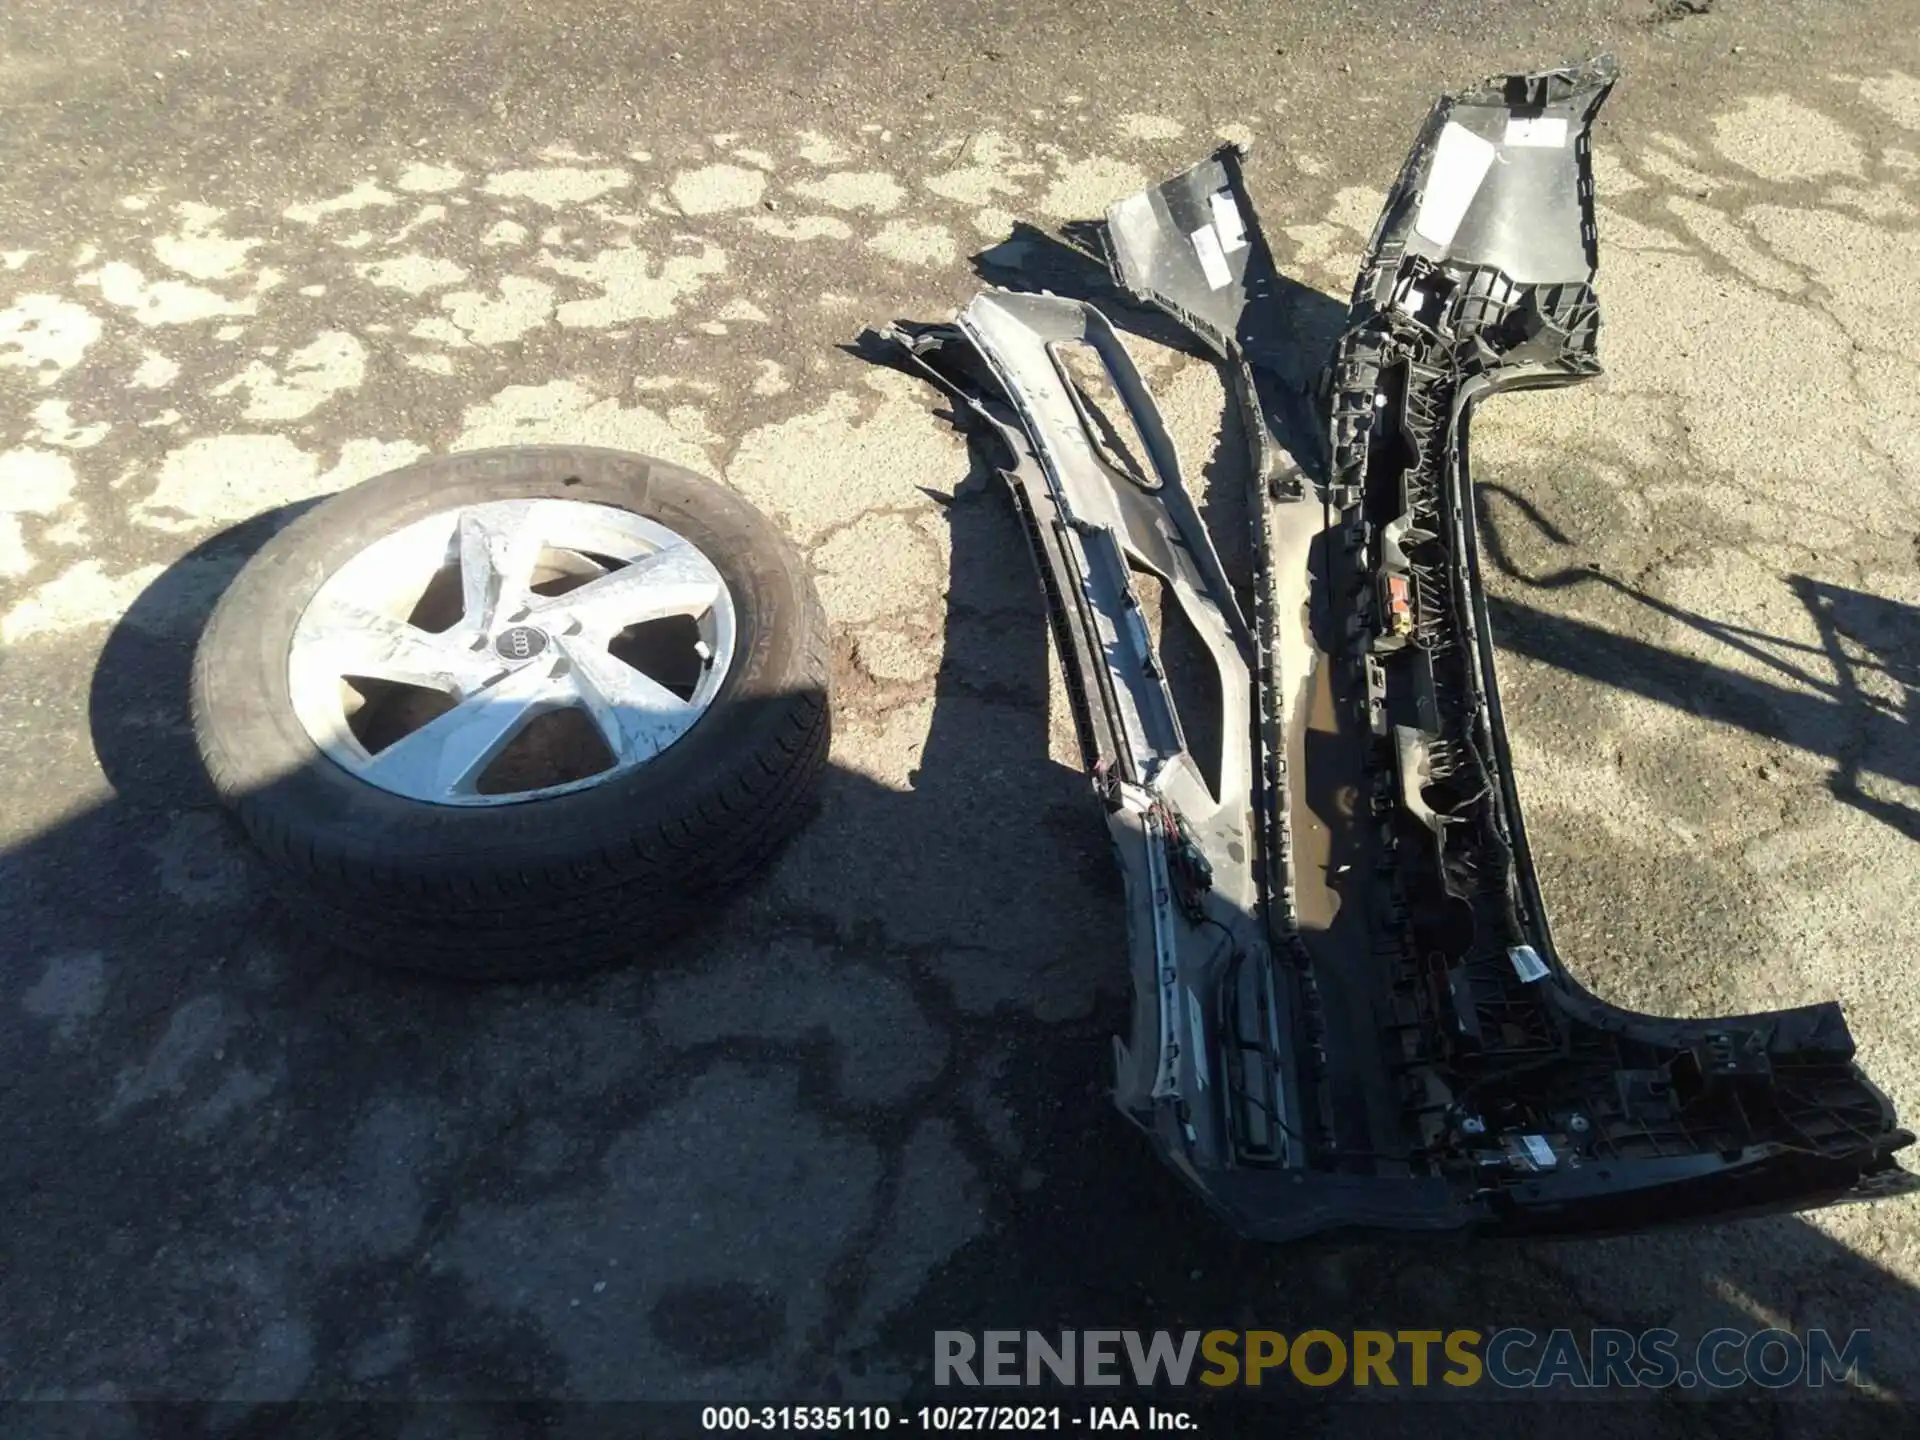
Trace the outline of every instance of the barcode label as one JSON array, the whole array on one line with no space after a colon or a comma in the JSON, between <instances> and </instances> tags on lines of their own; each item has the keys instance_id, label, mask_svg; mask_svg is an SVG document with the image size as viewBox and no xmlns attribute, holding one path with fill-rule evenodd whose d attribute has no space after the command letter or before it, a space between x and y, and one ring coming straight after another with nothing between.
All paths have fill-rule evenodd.
<instances>
[{"instance_id":1,"label":"barcode label","mask_svg":"<svg viewBox=\"0 0 1920 1440\"><path fill-rule=\"evenodd\" d=\"M1530 945L1521 944L1509 948L1509 957L1522 983L1530 983L1547 977L1550 972L1545 963Z\"/></svg>"},{"instance_id":2,"label":"barcode label","mask_svg":"<svg viewBox=\"0 0 1920 1440\"><path fill-rule=\"evenodd\" d=\"M1198 257L1207 282L1212 289L1224 288L1231 282L1232 276L1218 237L1212 225L1207 225L1191 232L1190 239Z\"/></svg>"}]
</instances>

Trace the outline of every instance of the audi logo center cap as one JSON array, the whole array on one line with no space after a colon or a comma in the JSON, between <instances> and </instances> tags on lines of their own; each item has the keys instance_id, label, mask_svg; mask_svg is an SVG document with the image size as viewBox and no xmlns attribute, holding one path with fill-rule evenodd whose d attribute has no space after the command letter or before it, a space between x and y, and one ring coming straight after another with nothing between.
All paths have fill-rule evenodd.
<instances>
[{"instance_id":1,"label":"audi logo center cap","mask_svg":"<svg viewBox=\"0 0 1920 1440\"><path fill-rule=\"evenodd\" d=\"M501 657L513 661L525 661L537 656L547 647L548 637L542 630L528 626L513 626L500 633L494 641L494 648Z\"/></svg>"}]
</instances>

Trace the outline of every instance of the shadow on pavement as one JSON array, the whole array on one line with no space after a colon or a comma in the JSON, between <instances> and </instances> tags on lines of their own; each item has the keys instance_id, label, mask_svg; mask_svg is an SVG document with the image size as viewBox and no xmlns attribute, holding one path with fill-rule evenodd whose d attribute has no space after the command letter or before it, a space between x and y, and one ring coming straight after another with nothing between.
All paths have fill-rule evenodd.
<instances>
[{"instance_id":1,"label":"shadow on pavement","mask_svg":"<svg viewBox=\"0 0 1920 1440\"><path fill-rule=\"evenodd\" d=\"M1788 576L1788 586L1812 619L1819 643L1810 644L1736 625L1672 604L1623 579L1583 566L1530 575L1511 558L1500 510L1508 506L1555 547L1573 543L1535 504L1503 485L1479 486L1476 500L1485 552L1499 572L1530 590L1548 593L1583 587L1604 587L1721 645L1733 656L1778 675L1776 682L1508 598L1491 597L1490 610L1503 647L1597 682L1821 755L1835 762L1827 784L1835 797L1920 842L1920 810L1864 790L1863 777L1874 773L1906 786L1920 786L1920 610L1903 603L1805 576Z\"/></svg>"}]
</instances>

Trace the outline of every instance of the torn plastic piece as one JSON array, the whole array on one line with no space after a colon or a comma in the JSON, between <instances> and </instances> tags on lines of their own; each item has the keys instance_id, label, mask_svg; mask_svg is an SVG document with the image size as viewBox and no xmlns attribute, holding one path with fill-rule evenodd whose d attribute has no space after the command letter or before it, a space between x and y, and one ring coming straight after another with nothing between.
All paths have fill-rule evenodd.
<instances>
[{"instance_id":1,"label":"torn plastic piece","mask_svg":"<svg viewBox=\"0 0 1920 1440\"><path fill-rule=\"evenodd\" d=\"M886 332L915 365L991 426L1005 451L1000 468L1027 529L1061 653L1086 763L1104 800L1129 899L1135 1025L1127 1041L1116 1040L1116 1098L1123 1110L1200 1166L1227 1164L1235 1126L1267 1154L1285 1156L1291 1101L1259 1065L1211 1055L1222 1014L1244 1013L1249 1024L1278 1023L1284 1011L1261 932L1251 812L1252 634L1183 480L1171 439L1126 349L1097 309L1058 297L991 291L976 297L953 326L893 327ZM1132 584L1136 569L1160 578L1214 663L1224 719L1217 797L1192 756ZM1082 345L1098 359L1145 447L1150 486L1132 483L1100 459L1097 436L1062 352ZM1222 1071L1234 1076L1230 1101L1199 1103Z\"/></svg>"}]
</instances>

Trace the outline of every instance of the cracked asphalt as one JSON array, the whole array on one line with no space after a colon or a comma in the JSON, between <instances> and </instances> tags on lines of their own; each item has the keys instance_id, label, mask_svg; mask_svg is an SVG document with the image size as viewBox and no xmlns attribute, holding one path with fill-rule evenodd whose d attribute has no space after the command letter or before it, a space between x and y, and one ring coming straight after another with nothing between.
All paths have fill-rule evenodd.
<instances>
[{"instance_id":1,"label":"cracked asphalt","mask_svg":"<svg viewBox=\"0 0 1920 1440\"><path fill-rule=\"evenodd\" d=\"M1245 1247L1216 1230L1107 1106L1108 1038L1123 1020L1119 892L1076 756L1017 527L929 391L849 349L867 322L944 316L986 278L1016 280L1046 257L1015 225L1058 226L1237 137L1282 268L1337 297L1429 98L1449 82L1613 48L1625 74L1596 131L1605 381L1489 405L1474 435L1508 714L1537 856L1568 964L1615 1004L1686 1015L1840 998L1871 1076L1920 1117L1920 1011L1913 984L1920 850L1920 40L1903 5L1722 4L1666 25L1638 5L899 4L844 13L825 4L291 6L17 2L0 23L0 1196L0 1395L261 1401L298 1397L905 1398L926 1384L935 1328L1113 1327L1808 1326L1874 1330L1873 1389L1920 1392L1920 1204L1912 1200L1592 1244ZM624 971L560 987L462 992L341 964L281 920L196 775L183 691L193 634L226 579L289 509L424 453L525 440L612 444L724 476L806 548L837 629L835 758L819 814L768 875L699 935ZM1197 485L1226 495L1239 475L1212 367L1141 340L1137 348ZM1603 1415L1634 1434L1861 1434L1857 1405L1701 1406L1679 1396ZM1315 1433L1384 1433L1381 1406L1328 1405Z\"/></svg>"}]
</instances>

